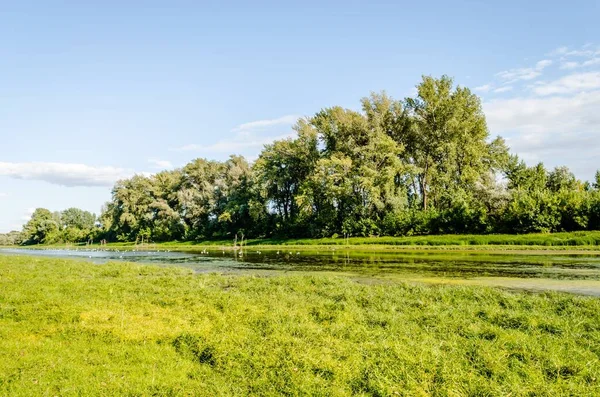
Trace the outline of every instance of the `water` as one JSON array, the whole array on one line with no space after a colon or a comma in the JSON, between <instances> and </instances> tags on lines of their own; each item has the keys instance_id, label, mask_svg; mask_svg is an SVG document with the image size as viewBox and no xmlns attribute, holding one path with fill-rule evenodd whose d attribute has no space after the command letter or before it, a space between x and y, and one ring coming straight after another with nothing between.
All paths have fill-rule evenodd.
<instances>
[{"instance_id":1,"label":"water","mask_svg":"<svg viewBox=\"0 0 600 397\"><path fill-rule=\"evenodd\" d=\"M213 250L194 252L115 250L41 249L1 249L0 253L11 255L25 255L81 259L100 264L110 261L123 261L171 266L185 266L197 272L268 274L297 273L329 273L348 276L362 282L403 281L468 285L482 285L533 290L553 290L600 296L600 256L592 254L571 254L558 252L544 253L509 253L418 251L409 252L340 250L326 249L318 251L298 251L286 249L262 251L247 249L242 255L233 251Z\"/></svg>"}]
</instances>

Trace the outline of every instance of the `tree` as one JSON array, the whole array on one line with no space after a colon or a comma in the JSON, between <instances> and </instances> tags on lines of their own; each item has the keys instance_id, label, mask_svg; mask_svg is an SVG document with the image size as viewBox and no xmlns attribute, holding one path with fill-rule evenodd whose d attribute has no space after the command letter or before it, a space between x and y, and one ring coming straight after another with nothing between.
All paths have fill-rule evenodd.
<instances>
[{"instance_id":1,"label":"tree","mask_svg":"<svg viewBox=\"0 0 600 397\"><path fill-rule=\"evenodd\" d=\"M600 190L600 170L597 170L594 177L594 181L593 186L596 190Z\"/></svg>"},{"instance_id":2,"label":"tree","mask_svg":"<svg viewBox=\"0 0 600 397\"><path fill-rule=\"evenodd\" d=\"M60 213L60 217L61 227L66 228L75 228L83 230L89 230L93 229L96 220L96 216L90 212L86 211L76 208L70 208L65 210Z\"/></svg>"},{"instance_id":3,"label":"tree","mask_svg":"<svg viewBox=\"0 0 600 397\"><path fill-rule=\"evenodd\" d=\"M557 193L563 190L575 190L579 188L577 180L575 176L567 167L563 166L561 167L557 167L552 171L548 174L547 183L548 188L553 192Z\"/></svg>"},{"instance_id":4,"label":"tree","mask_svg":"<svg viewBox=\"0 0 600 397\"><path fill-rule=\"evenodd\" d=\"M479 98L468 89L460 87L454 88L452 79L447 76L436 79L425 75L422 82L417 87L417 97L405 99L407 113L410 118L410 126L399 132L397 138L406 148L406 161L415 166L418 192L421 198L422 208L426 211L430 205L430 201L439 202L457 189L462 190L471 188L481 175L490 169L491 147L487 144L488 132L486 123Z\"/></svg>"},{"instance_id":5,"label":"tree","mask_svg":"<svg viewBox=\"0 0 600 397\"><path fill-rule=\"evenodd\" d=\"M223 235L231 235L239 232L247 234L251 231L260 232L253 224L259 219L253 220L250 208L251 203L255 197L252 188L253 181L251 168L244 157L232 155L223 165L218 187L215 191L217 196L216 201L216 213L219 226L219 233ZM260 220L257 225L260 230Z\"/></svg>"},{"instance_id":6,"label":"tree","mask_svg":"<svg viewBox=\"0 0 600 397\"><path fill-rule=\"evenodd\" d=\"M503 138L490 138L480 99L467 88L454 85L452 78L424 76L418 85L416 96L397 101L383 93L374 93L361 100L362 110L353 110L335 106L324 108L313 116L300 119L294 127L295 136L266 144L253 166L240 156L232 156L225 162L197 158L180 169L149 176L135 176L117 183L112 192L112 199L104 208L94 233L113 239L133 241L141 237L154 240L221 238L241 233L248 237L277 235L283 237L350 235L518 232L600 229L600 171L596 173L595 183L582 183L564 166L548 172L542 163L530 166L510 152ZM88 228L91 219L78 210L70 209L47 219L58 225L59 234L49 230L47 241L61 236L66 240L75 239Z\"/></svg>"},{"instance_id":7,"label":"tree","mask_svg":"<svg viewBox=\"0 0 600 397\"><path fill-rule=\"evenodd\" d=\"M149 178L149 194L151 198L146 215L148 226L151 232L149 236L146 234L144 238L159 241L181 240L185 237L186 229L185 224L178 209L179 204L177 192L179 191L182 181L182 173L179 169L172 171L163 171L154 175Z\"/></svg>"},{"instance_id":8,"label":"tree","mask_svg":"<svg viewBox=\"0 0 600 397\"><path fill-rule=\"evenodd\" d=\"M301 186L312 173L318 158L317 139L316 133L307 120L300 120L294 128L299 135L294 139L279 140L265 146L254 166L258 188L266 203L268 209L276 214L280 222L279 228L285 229L292 233L296 233L291 229L295 229L297 218L299 214L299 206L296 199L299 194Z\"/></svg>"},{"instance_id":9,"label":"tree","mask_svg":"<svg viewBox=\"0 0 600 397\"><path fill-rule=\"evenodd\" d=\"M388 97L382 94L363 100L364 114L338 107L324 109L310 120L320 140L324 143L313 173L303 185L303 194L300 198L306 198L318 223L325 233L338 232L362 235L378 234L381 221L388 212L396 212L406 206L405 171L400 158L403 148L387 134L397 110Z\"/></svg>"},{"instance_id":10,"label":"tree","mask_svg":"<svg viewBox=\"0 0 600 397\"><path fill-rule=\"evenodd\" d=\"M206 237L210 237L218 220L218 216L216 212L216 197L215 192L218 188L222 171L222 164L218 162L201 159L196 159L183 167L182 172L181 188L177 193L178 210L185 224L191 238Z\"/></svg>"},{"instance_id":11,"label":"tree","mask_svg":"<svg viewBox=\"0 0 600 397\"><path fill-rule=\"evenodd\" d=\"M0 245L14 245L21 244L22 236L21 232L17 231L11 231L8 233L0 233Z\"/></svg>"},{"instance_id":12,"label":"tree","mask_svg":"<svg viewBox=\"0 0 600 397\"><path fill-rule=\"evenodd\" d=\"M508 181L508 189L513 190L539 191L544 190L547 186L547 172L542 163L539 163L531 168L527 166L524 161L520 160L517 156L514 155L510 157L507 165L506 174Z\"/></svg>"},{"instance_id":13,"label":"tree","mask_svg":"<svg viewBox=\"0 0 600 397\"><path fill-rule=\"evenodd\" d=\"M49 243L58 231L59 230L59 226L52 212L44 208L37 208L33 213L30 220L23 226L23 240L25 244L30 244Z\"/></svg>"},{"instance_id":14,"label":"tree","mask_svg":"<svg viewBox=\"0 0 600 397\"><path fill-rule=\"evenodd\" d=\"M154 201L151 195L151 181L146 176L136 175L131 178L119 181L115 185L112 191L112 204L109 208L111 212L111 225L118 239L124 241L128 241L135 240L139 232L149 226L150 217L148 216L150 204Z\"/></svg>"}]
</instances>

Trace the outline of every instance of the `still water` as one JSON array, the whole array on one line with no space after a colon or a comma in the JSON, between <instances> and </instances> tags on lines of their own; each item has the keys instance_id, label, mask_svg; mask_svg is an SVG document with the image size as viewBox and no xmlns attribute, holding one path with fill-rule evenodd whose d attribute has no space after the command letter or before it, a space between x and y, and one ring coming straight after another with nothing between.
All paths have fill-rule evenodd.
<instances>
[{"instance_id":1,"label":"still water","mask_svg":"<svg viewBox=\"0 0 600 397\"><path fill-rule=\"evenodd\" d=\"M171 266L184 266L200 273L212 272L221 273L266 274L301 273L329 273L352 277L361 282L387 282L402 281L470 285L483 285L534 290L553 290L600 296L600 255L571 254L558 252L540 254L518 252L514 253L458 252L425 252L365 251L334 249L292 251L288 249L261 251L249 249L239 252L216 249L190 252L118 250L48 249L1 249L0 253L10 255L25 255L83 259L99 264L111 261L123 261Z\"/></svg>"}]
</instances>

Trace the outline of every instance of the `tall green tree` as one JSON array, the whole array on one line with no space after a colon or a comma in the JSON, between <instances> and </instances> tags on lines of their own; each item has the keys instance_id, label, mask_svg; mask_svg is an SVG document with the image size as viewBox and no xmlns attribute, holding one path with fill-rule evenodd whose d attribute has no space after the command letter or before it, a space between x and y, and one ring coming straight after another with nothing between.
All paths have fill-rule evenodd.
<instances>
[{"instance_id":1,"label":"tall green tree","mask_svg":"<svg viewBox=\"0 0 600 397\"><path fill-rule=\"evenodd\" d=\"M260 233L260 219L255 219L252 217L251 206L256 204L256 196L253 190L253 179L252 170L249 164L244 157L232 155L223 165L221 172L221 176L215 190L216 198L216 214L219 226L217 231L221 235L228 236L239 232L247 235L252 232Z\"/></svg>"},{"instance_id":2,"label":"tall green tree","mask_svg":"<svg viewBox=\"0 0 600 397\"><path fill-rule=\"evenodd\" d=\"M151 231L150 238L155 241L163 241L180 240L185 237L186 229L185 224L178 209L179 204L177 192L179 191L182 181L182 173L179 169L172 171L163 171L154 175L149 178L150 186L149 185L151 201L148 206L148 212L147 217L149 225Z\"/></svg>"},{"instance_id":3,"label":"tall green tree","mask_svg":"<svg viewBox=\"0 0 600 397\"><path fill-rule=\"evenodd\" d=\"M267 205L268 210L274 213L278 219L278 228L287 230L293 233L297 232L291 229L299 229L296 224L299 214L299 204L296 199L299 194L301 186L312 173L318 158L317 135L307 120L300 120L294 128L298 134L296 138L291 138L273 142L265 146L254 166L258 188Z\"/></svg>"},{"instance_id":4,"label":"tall green tree","mask_svg":"<svg viewBox=\"0 0 600 397\"><path fill-rule=\"evenodd\" d=\"M70 227L85 230L90 230L95 226L96 217L93 213L76 208L70 208L65 210L60 213L60 220L62 228L66 228Z\"/></svg>"},{"instance_id":5,"label":"tall green tree","mask_svg":"<svg viewBox=\"0 0 600 397\"><path fill-rule=\"evenodd\" d=\"M396 212L406 206L405 169L400 159L403 148L387 134L387 123L391 122L389 113L395 110L385 96L374 96L363 103L363 113L337 107L325 109L312 118L311 123L323 145L314 173L307 180L303 192L320 211L315 211L321 222L328 227L327 231L335 230L336 224L339 232L366 235L380 233L380 224L387 212Z\"/></svg>"},{"instance_id":6,"label":"tall green tree","mask_svg":"<svg viewBox=\"0 0 600 397\"><path fill-rule=\"evenodd\" d=\"M149 208L153 201L151 193L152 184L149 178L141 175L136 175L131 178L119 181L115 185L112 192L112 199L113 203L110 207L112 214L112 226L116 232L117 239L124 241L128 241L135 240L140 232L150 226Z\"/></svg>"},{"instance_id":7,"label":"tall green tree","mask_svg":"<svg viewBox=\"0 0 600 397\"><path fill-rule=\"evenodd\" d=\"M490 137L479 98L467 88L454 85L452 78L424 76L413 97L395 100L384 93L374 93L362 99L360 111L335 106L322 109L313 116L297 120L292 137L266 145L252 166L242 156L232 156L225 162L197 158L180 169L149 176L135 176L117 183L94 232L108 238L134 241L140 238L155 240L229 238L241 233L249 237L277 235L284 237L306 236L453 233L520 232L600 229L600 171L593 183L582 183L564 166L547 171L542 163L530 166L510 152L504 139ZM32 241L68 238L71 224L77 232L86 229L83 223L70 220L78 218L77 211L68 210L47 219L59 226L56 234L50 225L47 237L32 237Z\"/></svg>"},{"instance_id":8,"label":"tall green tree","mask_svg":"<svg viewBox=\"0 0 600 397\"><path fill-rule=\"evenodd\" d=\"M397 139L405 146L408 163L414 165L417 171L417 186L423 210L427 210L432 204L449 204L448 196L457 189L469 190L490 167L491 147L487 142L488 132L484 114L478 97L467 88L453 86L453 80L446 75L438 79L425 75L422 82L417 87L417 94L415 98L405 98L406 108L411 121L410 127L401 131Z\"/></svg>"},{"instance_id":9,"label":"tall green tree","mask_svg":"<svg viewBox=\"0 0 600 397\"><path fill-rule=\"evenodd\" d=\"M59 231L59 225L54 214L46 208L37 208L33 213L29 221L24 225L22 234L24 242L28 244L50 243Z\"/></svg>"}]
</instances>

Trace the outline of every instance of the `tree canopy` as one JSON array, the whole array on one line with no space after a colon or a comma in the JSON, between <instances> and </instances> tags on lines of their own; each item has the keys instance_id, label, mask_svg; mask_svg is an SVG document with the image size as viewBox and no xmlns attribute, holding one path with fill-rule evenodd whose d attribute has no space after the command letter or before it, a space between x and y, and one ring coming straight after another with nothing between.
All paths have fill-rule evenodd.
<instances>
[{"instance_id":1,"label":"tree canopy","mask_svg":"<svg viewBox=\"0 0 600 397\"><path fill-rule=\"evenodd\" d=\"M360 111L336 106L321 109L314 116L299 119L294 127L295 135L266 145L253 164L235 154L225 161L195 159L180 169L165 171L149 176L138 175L118 182L113 188L111 201L105 205L95 228L95 216L77 209L69 209L57 214L39 208L24 229L22 238L29 243L46 242L58 239L80 241L92 235L119 241L151 240L155 241L186 240L232 237L237 234L255 237L302 237L394 235L449 233L524 233L600 229L600 171L591 183L579 181L566 166L547 170L542 163L530 166L510 152L503 138L490 136L480 99L467 88L456 86L451 78L424 76L413 97L396 100L384 93L374 93L362 99Z\"/></svg>"},{"instance_id":2,"label":"tree canopy","mask_svg":"<svg viewBox=\"0 0 600 397\"><path fill-rule=\"evenodd\" d=\"M96 216L90 212L75 208L70 208L60 212L52 212L44 208L37 208L32 214L30 219L24 226L22 231L19 236L19 242L26 244L49 244L61 242L81 242L86 241L101 231L96 226Z\"/></svg>"}]
</instances>

